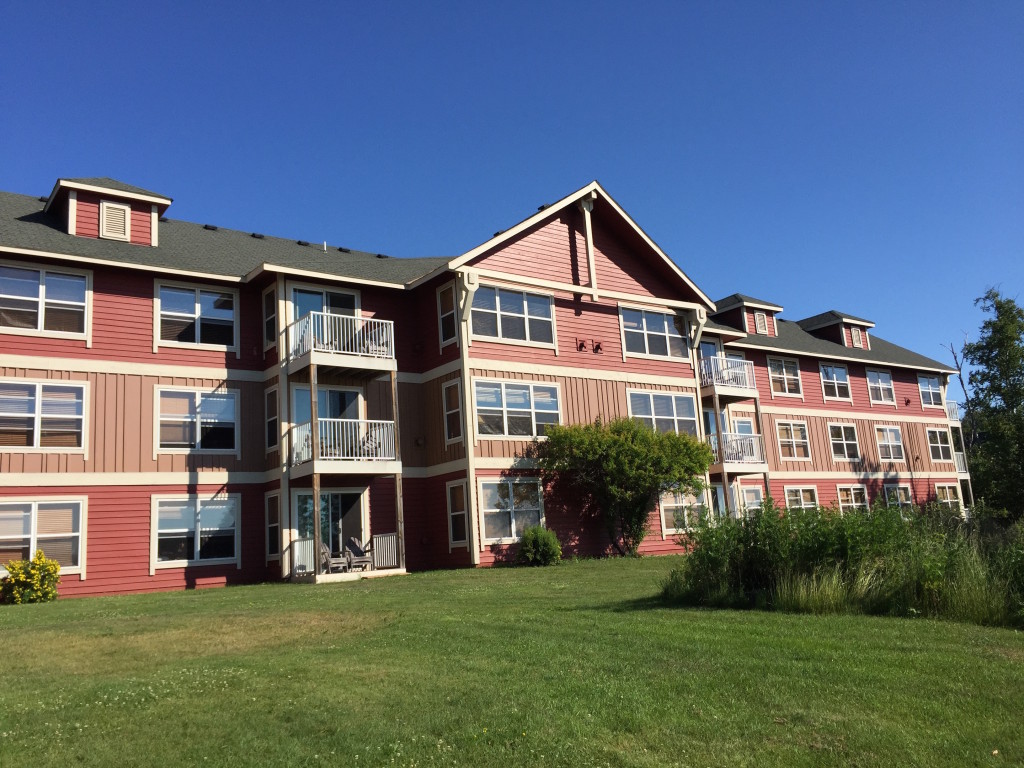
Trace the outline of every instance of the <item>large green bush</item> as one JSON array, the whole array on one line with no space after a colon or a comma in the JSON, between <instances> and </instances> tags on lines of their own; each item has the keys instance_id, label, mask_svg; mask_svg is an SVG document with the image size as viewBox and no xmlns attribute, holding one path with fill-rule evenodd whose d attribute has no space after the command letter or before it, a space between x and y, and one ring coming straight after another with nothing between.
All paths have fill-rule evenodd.
<instances>
[{"instance_id":1,"label":"large green bush","mask_svg":"<svg viewBox=\"0 0 1024 768\"><path fill-rule=\"evenodd\" d=\"M14 604L48 602L57 599L57 586L60 581L59 571L61 565L55 560L46 558L41 549L37 551L32 560L19 560L10 562L6 566L9 575L0 582L0 602Z\"/></svg>"},{"instance_id":2,"label":"large green bush","mask_svg":"<svg viewBox=\"0 0 1024 768\"><path fill-rule=\"evenodd\" d=\"M560 561L562 554L560 543L555 533L551 530L539 525L527 527L523 532L520 541L517 562L527 565L545 566L554 564Z\"/></svg>"}]
</instances>

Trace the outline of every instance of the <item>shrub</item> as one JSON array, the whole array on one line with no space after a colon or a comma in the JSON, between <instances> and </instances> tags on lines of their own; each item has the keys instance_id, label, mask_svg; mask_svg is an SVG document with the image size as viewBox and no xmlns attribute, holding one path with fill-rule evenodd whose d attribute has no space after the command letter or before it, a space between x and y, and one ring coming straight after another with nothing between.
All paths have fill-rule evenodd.
<instances>
[{"instance_id":1,"label":"shrub","mask_svg":"<svg viewBox=\"0 0 1024 768\"><path fill-rule=\"evenodd\" d=\"M47 602L57 599L57 586L60 582L59 570L61 565L55 560L46 558L41 550L37 550L35 556L30 560L11 561L6 567L9 575L0 582L0 602L14 604Z\"/></svg>"},{"instance_id":2,"label":"shrub","mask_svg":"<svg viewBox=\"0 0 1024 768\"><path fill-rule=\"evenodd\" d=\"M518 555L518 562L526 565L545 566L555 564L562 558L561 544L553 531L542 526L531 526L524 530L521 537Z\"/></svg>"}]
</instances>

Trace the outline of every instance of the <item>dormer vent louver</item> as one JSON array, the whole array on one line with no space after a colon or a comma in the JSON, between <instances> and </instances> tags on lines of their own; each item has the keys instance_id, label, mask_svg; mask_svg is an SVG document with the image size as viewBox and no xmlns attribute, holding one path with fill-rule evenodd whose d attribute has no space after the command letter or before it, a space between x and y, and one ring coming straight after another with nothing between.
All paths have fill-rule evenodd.
<instances>
[{"instance_id":1,"label":"dormer vent louver","mask_svg":"<svg viewBox=\"0 0 1024 768\"><path fill-rule=\"evenodd\" d=\"M214 225L208 224L206 224L202 226L205 230L212 231L218 231L218 227Z\"/></svg>"},{"instance_id":2,"label":"dormer vent louver","mask_svg":"<svg viewBox=\"0 0 1024 768\"><path fill-rule=\"evenodd\" d=\"M301 246L309 246L310 242L302 240L297 240L297 244Z\"/></svg>"},{"instance_id":3,"label":"dormer vent louver","mask_svg":"<svg viewBox=\"0 0 1024 768\"><path fill-rule=\"evenodd\" d=\"M342 253L349 253L351 252L349 248L343 247L338 247L337 250Z\"/></svg>"},{"instance_id":4,"label":"dormer vent louver","mask_svg":"<svg viewBox=\"0 0 1024 768\"><path fill-rule=\"evenodd\" d=\"M256 239L264 239L265 236L263 234L253 232L255 233L251 233L251 237L252 237Z\"/></svg>"}]
</instances>

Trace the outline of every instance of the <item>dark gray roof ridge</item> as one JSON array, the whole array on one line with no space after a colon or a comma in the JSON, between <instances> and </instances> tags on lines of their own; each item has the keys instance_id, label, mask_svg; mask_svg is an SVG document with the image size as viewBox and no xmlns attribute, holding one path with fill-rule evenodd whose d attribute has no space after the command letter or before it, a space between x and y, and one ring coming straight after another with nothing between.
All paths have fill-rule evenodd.
<instances>
[{"instance_id":1,"label":"dark gray roof ridge","mask_svg":"<svg viewBox=\"0 0 1024 768\"><path fill-rule=\"evenodd\" d=\"M796 322L807 331L813 330L842 322L849 322L874 327L874 321L863 319L849 313L842 312L832 309L798 321Z\"/></svg>"},{"instance_id":2,"label":"dark gray roof ridge","mask_svg":"<svg viewBox=\"0 0 1024 768\"><path fill-rule=\"evenodd\" d=\"M770 308L777 312L781 312L783 308L775 303L756 298L739 293L734 293L715 302L716 308L716 314L729 310L736 306L747 305L765 307Z\"/></svg>"},{"instance_id":3,"label":"dark gray roof ridge","mask_svg":"<svg viewBox=\"0 0 1024 768\"><path fill-rule=\"evenodd\" d=\"M173 200L169 196L131 185L109 177L97 177L63 178L59 180L80 184L99 187L132 194L163 198L169 200Z\"/></svg>"}]
</instances>

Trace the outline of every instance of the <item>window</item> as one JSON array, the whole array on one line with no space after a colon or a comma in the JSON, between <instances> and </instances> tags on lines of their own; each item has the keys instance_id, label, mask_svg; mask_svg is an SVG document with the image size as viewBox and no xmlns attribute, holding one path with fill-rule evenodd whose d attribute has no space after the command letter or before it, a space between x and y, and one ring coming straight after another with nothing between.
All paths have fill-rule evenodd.
<instances>
[{"instance_id":1,"label":"window","mask_svg":"<svg viewBox=\"0 0 1024 768\"><path fill-rule=\"evenodd\" d=\"M870 399L872 403L895 404L895 398L892 378L891 374L887 372L868 369L867 374L868 386Z\"/></svg>"},{"instance_id":2,"label":"window","mask_svg":"<svg viewBox=\"0 0 1024 768\"><path fill-rule=\"evenodd\" d=\"M840 512L844 512L848 510L855 509L867 510L868 506L867 492L866 487L862 485L856 486L837 486Z\"/></svg>"},{"instance_id":3,"label":"window","mask_svg":"<svg viewBox=\"0 0 1024 768\"><path fill-rule=\"evenodd\" d=\"M282 550L280 515L280 494L267 494L265 498L266 522L266 556L268 561L279 559Z\"/></svg>"},{"instance_id":4,"label":"window","mask_svg":"<svg viewBox=\"0 0 1024 768\"><path fill-rule=\"evenodd\" d=\"M890 485L884 485L884 498L888 506L897 506L901 508L907 508L911 507L913 503L911 490L910 486L900 485Z\"/></svg>"},{"instance_id":5,"label":"window","mask_svg":"<svg viewBox=\"0 0 1024 768\"><path fill-rule=\"evenodd\" d=\"M272 287L263 294L264 345L265 349L276 345L277 339L276 310L277 311L276 289Z\"/></svg>"},{"instance_id":6,"label":"window","mask_svg":"<svg viewBox=\"0 0 1024 768\"><path fill-rule=\"evenodd\" d=\"M695 399L690 395L676 395L629 391L629 410L632 418L662 432L684 433L697 437L697 420Z\"/></svg>"},{"instance_id":7,"label":"window","mask_svg":"<svg viewBox=\"0 0 1024 768\"><path fill-rule=\"evenodd\" d=\"M699 519L700 507L695 498L675 492L662 495L660 506L662 521L662 529L664 534L673 534L682 532L694 525Z\"/></svg>"},{"instance_id":8,"label":"window","mask_svg":"<svg viewBox=\"0 0 1024 768\"><path fill-rule=\"evenodd\" d=\"M131 215L131 210L128 205L118 204L107 201L101 201L100 208L99 237L123 241L130 241Z\"/></svg>"},{"instance_id":9,"label":"window","mask_svg":"<svg viewBox=\"0 0 1024 768\"><path fill-rule=\"evenodd\" d=\"M829 432L833 459L854 461L860 458L855 426L850 424L829 424Z\"/></svg>"},{"instance_id":10,"label":"window","mask_svg":"<svg viewBox=\"0 0 1024 768\"><path fill-rule=\"evenodd\" d=\"M784 459L810 460L810 446L806 422L778 422L776 426L780 450L780 456Z\"/></svg>"},{"instance_id":11,"label":"window","mask_svg":"<svg viewBox=\"0 0 1024 768\"><path fill-rule=\"evenodd\" d=\"M458 330L457 315L457 305L454 283L439 288L437 295L438 301L440 343L441 348L457 341Z\"/></svg>"},{"instance_id":12,"label":"window","mask_svg":"<svg viewBox=\"0 0 1024 768\"><path fill-rule=\"evenodd\" d=\"M850 400L851 396L848 375L846 366L831 364L821 364L820 367L824 398Z\"/></svg>"},{"instance_id":13,"label":"window","mask_svg":"<svg viewBox=\"0 0 1024 768\"><path fill-rule=\"evenodd\" d=\"M755 487L744 487L742 491L743 510L745 514L760 509L763 503L763 492L761 488Z\"/></svg>"},{"instance_id":14,"label":"window","mask_svg":"<svg viewBox=\"0 0 1024 768\"><path fill-rule=\"evenodd\" d=\"M882 427L876 427L876 435L881 460L904 462L904 453L902 444L901 431L899 427L886 426Z\"/></svg>"},{"instance_id":15,"label":"window","mask_svg":"<svg viewBox=\"0 0 1024 768\"><path fill-rule=\"evenodd\" d=\"M934 462L943 461L953 461L952 449L949 432L943 429L928 429L927 434L931 458Z\"/></svg>"},{"instance_id":16,"label":"window","mask_svg":"<svg viewBox=\"0 0 1024 768\"><path fill-rule=\"evenodd\" d=\"M279 439L278 392L276 387L266 390L265 395L265 445L268 452L278 447Z\"/></svg>"},{"instance_id":17,"label":"window","mask_svg":"<svg viewBox=\"0 0 1024 768\"><path fill-rule=\"evenodd\" d=\"M924 406L942 406L942 393L939 378L934 376L918 375L918 381L922 404Z\"/></svg>"},{"instance_id":18,"label":"window","mask_svg":"<svg viewBox=\"0 0 1024 768\"><path fill-rule=\"evenodd\" d=\"M446 445L461 441L463 436L462 429L461 398L461 382L457 379L443 384L442 390Z\"/></svg>"},{"instance_id":19,"label":"window","mask_svg":"<svg viewBox=\"0 0 1024 768\"><path fill-rule=\"evenodd\" d=\"M87 300L89 293L89 279L87 274L0 265L0 331L11 333L83 338L86 333Z\"/></svg>"},{"instance_id":20,"label":"window","mask_svg":"<svg viewBox=\"0 0 1024 768\"><path fill-rule=\"evenodd\" d=\"M159 337L161 342L167 344L200 344L234 348L236 316L235 309L235 295L231 292L161 285L159 289L160 319Z\"/></svg>"},{"instance_id":21,"label":"window","mask_svg":"<svg viewBox=\"0 0 1024 768\"><path fill-rule=\"evenodd\" d=\"M645 355L686 359L688 355L685 320L674 315L651 311L626 308L620 308L620 315L623 331L624 353L628 355Z\"/></svg>"},{"instance_id":22,"label":"window","mask_svg":"<svg viewBox=\"0 0 1024 768\"><path fill-rule=\"evenodd\" d=\"M35 449L51 449L65 451L84 448L84 385L57 383L35 383L18 380L0 380L0 450Z\"/></svg>"},{"instance_id":23,"label":"window","mask_svg":"<svg viewBox=\"0 0 1024 768\"><path fill-rule=\"evenodd\" d=\"M544 435L547 425L559 423L559 405L558 390L555 385L529 384L517 382L490 382L476 381L475 394L477 421L477 433L482 436L534 437Z\"/></svg>"},{"instance_id":24,"label":"window","mask_svg":"<svg viewBox=\"0 0 1024 768\"><path fill-rule=\"evenodd\" d=\"M236 494L203 499L193 497L153 498L153 511L156 535L153 547L151 568L218 563L239 562L239 539L237 528L239 498Z\"/></svg>"},{"instance_id":25,"label":"window","mask_svg":"<svg viewBox=\"0 0 1024 768\"><path fill-rule=\"evenodd\" d=\"M851 327L851 342L853 347L862 348L863 346L863 335L861 329L855 327Z\"/></svg>"},{"instance_id":26,"label":"window","mask_svg":"<svg viewBox=\"0 0 1024 768\"><path fill-rule=\"evenodd\" d=\"M767 358L772 393L782 395L801 395L799 364L796 360L773 358Z\"/></svg>"},{"instance_id":27,"label":"window","mask_svg":"<svg viewBox=\"0 0 1024 768\"><path fill-rule=\"evenodd\" d=\"M40 548L46 556L59 562L62 574L76 571L81 573L84 568L83 538L85 507L85 500L66 499L13 501L6 498L0 505L0 565L16 560L30 559Z\"/></svg>"},{"instance_id":28,"label":"window","mask_svg":"<svg viewBox=\"0 0 1024 768\"><path fill-rule=\"evenodd\" d=\"M940 485L936 484L936 496L938 501L949 506L960 505L958 485Z\"/></svg>"},{"instance_id":29,"label":"window","mask_svg":"<svg viewBox=\"0 0 1024 768\"><path fill-rule=\"evenodd\" d=\"M761 335L768 335L767 316L765 312L754 312L755 328L755 333Z\"/></svg>"},{"instance_id":30,"label":"window","mask_svg":"<svg viewBox=\"0 0 1024 768\"><path fill-rule=\"evenodd\" d=\"M726 495L726 490L723 484L719 483L712 483L707 488L705 492L705 497L708 501L708 505L711 511L716 518L723 518L729 516L729 505Z\"/></svg>"},{"instance_id":31,"label":"window","mask_svg":"<svg viewBox=\"0 0 1024 768\"><path fill-rule=\"evenodd\" d=\"M447 492L449 523L449 541L450 547L461 546L466 546L468 541L468 519L466 485L465 481L455 481L447 483Z\"/></svg>"},{"instance_id":32,"label":"window","mask_svg":"<svg viewBox=\"0 0 1024 768\"><path fill-rule=\"evenodd\" d=\"M159 446L161 450L237 452L237 393L230 391L207 392L188 390L168 390L158 389L159 413Z\"/></svg>"},{"instance_id":33,"label":"window","mask_svg":"<svg viewBox=\"0 0 1024 768\"><path fill-rule=\"evenodd\" d=\"M480 489L481 506L484 519L484 540L495 542L518 540L525 528L543 524L543 511L541 497L541 487L538 479L525 479L505 480L481 482Z\"/></svg>"},{"instance_id":34,"label":"window","mask_svg":"<svg viewBox=\"0 0 1024 768\"><path fill-rule=\"evenodd\" d=\"M791 488L787 487L785 490L786 500L786 505L787 509L813 508L817 506L816 488L812 487Z\"/></svg>"},{"instance_id":35,"label":"window","mask_svg":"<svg viewBox=\"0 0 1024 768\"><path fill-rule=\"evenodd\" d=\"M473 295L471 315L472 333L476 336L554 345L552 297L481 285Z\"/></svg>"}]
</instances>

